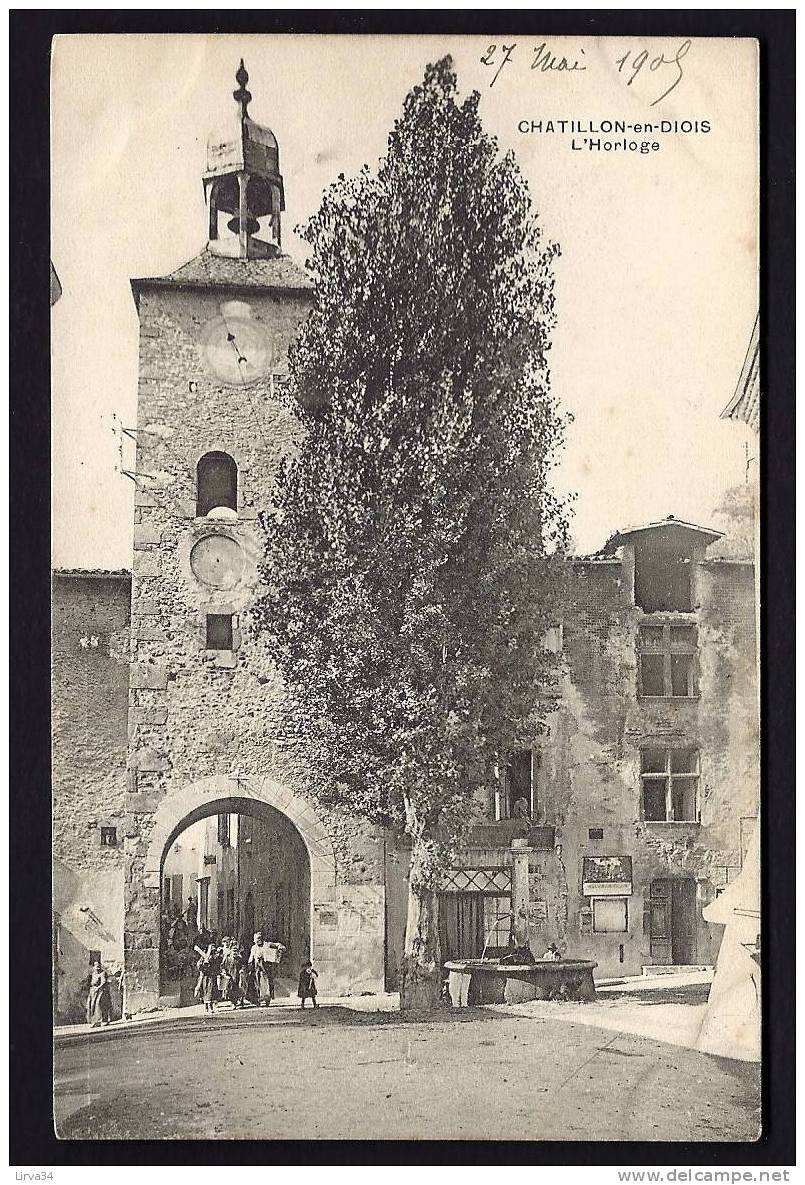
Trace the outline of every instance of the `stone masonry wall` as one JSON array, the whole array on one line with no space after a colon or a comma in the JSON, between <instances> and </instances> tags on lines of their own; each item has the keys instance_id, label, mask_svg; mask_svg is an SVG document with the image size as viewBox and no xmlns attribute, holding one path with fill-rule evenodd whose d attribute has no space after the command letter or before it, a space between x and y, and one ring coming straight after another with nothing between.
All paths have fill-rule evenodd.
<instances>
[{"instance_id":1,"label":"stone masonry wall","mask_svg":"<svg viewBox=\"0 0 805 1185\"><path fill-rule=\"evenodd\" d=\"M54 911L58 918L57 1016L61 1019L81 1019L85 997L82 984L88 972L89 951L97 950L112 974L123 969L123 827L125 813L129 654L130 580L128 573L55 573L52 606L52 665L53 885ZM101 846L101 827L116 827L118 843L111 847Z\"/></svg>"}]
</instances>

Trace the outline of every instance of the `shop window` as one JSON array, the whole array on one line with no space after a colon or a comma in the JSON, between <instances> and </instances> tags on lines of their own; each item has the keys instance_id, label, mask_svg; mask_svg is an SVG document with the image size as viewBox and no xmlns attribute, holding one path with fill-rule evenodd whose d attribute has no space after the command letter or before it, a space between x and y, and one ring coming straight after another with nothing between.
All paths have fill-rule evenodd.
<instances>
[{"instance_id":1,"label":"shop window","mask_svg":"<svg viewBox=\"0 0 805 1185\"><path fill-rule=\"evenodd\" d=\"M582 892L584 896L597 898L610 897L615 898L628 897L632 892L632 856L614 855L603 855L601 856L584 856L582 862Z\"/></svg>"},{"instance_id":2,"label":"shop window","mask_svg":"<svg viewBox=\"0 0 805 1185\"><path fill-rule=\"evenodd\" d=\"M236 463L232 457L222 452L209 452L200 458L197 464L197 494L196 517L207 516L212 511L222 507L237 512L237 491L238 475Z\"/></svg>"},{"instance_id":3,"label":"shop window","mask_svg":"<svg viewBox=\"0 0 805 1185\"><path fill-rule=\"evenodd\" d=\"M695 627L669 624L642 626L639 632L639 677L638 692L641 697L675 697L690 698L696 695L695 681L696 633Z\"/></svg>"},{"instance_id":4,"label":"shop window","mask_svg":"<svg viewBox=\"0 0 805 1185\"><path fill-rule=\"evenodd\" d=\"M497 820L516 819L530 820L535 814L534 789L535 779L534 775L535 757L531 749L517 751L513 754L509 763L503 772L500 787L495 796L495 814Z\"/></svg>"},{"instance_id":5,"label":"shop window","mask_svg":"<svg viewBox=\"0 0 805 1185\"><path fill-rule=\"evenodd\" d=\"M101 846L106 847L113 848L117 846L117 829L114 827L100 827L100 842Z\"/></svg>"},{"instance_id":6,"label":"shop window","mask_svg":"<svg viewBox=\"0 0 805 1185\"><path fill-rule=\"evenodd\" d=\"M220 937L222 929L225 925L225 894L224 890L218 890L217 895L217 901L216 924Z\"/></svg>"},{"instance_id":7,"label":"shop window","mask_svg":"<svg viewBox=\"0 0 805 1185\"><path fill-rule=\"evenodd\" d=\"M230 814L218 814L218 842L221 847L230 847Z\"/></svg>"},{"instance_id":8,"label":"shop window","mask_svg":"<svg viewBox=\"0 0 805 1185\"><path fill-rule=\"evenodd\" d=\"M593 933L628 933L628 899L614 897L592 898L593 922Z\"/></svg>"},{"instance_id":9,"label":"shop window","mask_svg":"<svg viewBox=\"0 0 805 1185\"><path fill-rule=\"evenodd\" d=\"M231 887L227 889L227 908L226 912L227 926L230 930L234 929L236 924L235 911L235 888Z\"/></svg>"},{"instance_id":10,"label":"shop window","mask_svg":"<svg viewBox=\"0 0 805 1185\"><path fill-rule=\"evenodd\" d=\"M233 650L233 618L231 614L206 614L206 648L210 650Z\"/></svg>"},{"instance_id":11,"label":"shop window","mask_svg":"<svg viewBox=\"0 0 805 1185\"><path fill-rule=\"evenodd\" d=\"M649 542L635 544L634 602L647 613L662 612L692 612L691 566L691 554L672 542L655 539Z\"/></svg>"},{"instance_id":12,"label":"shop window","mask_svg":"<svg viewBox=\"0 0 805 1185\"><path fill-rule=\"evenodd\" d=\"M697 822L699 818L698 806L700 773L698 750L693 748L652 748L641 749L641 781L643 817L647 821L678 822Z\"/></svg>"}]
</instances>

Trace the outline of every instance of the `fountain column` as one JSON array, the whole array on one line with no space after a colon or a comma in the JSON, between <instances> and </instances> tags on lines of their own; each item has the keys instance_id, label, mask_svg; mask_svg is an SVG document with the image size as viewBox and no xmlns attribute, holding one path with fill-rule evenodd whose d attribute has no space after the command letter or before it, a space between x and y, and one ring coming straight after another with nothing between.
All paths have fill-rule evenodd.
<instances>
[{"instance_id":1,"label":"fountain column","mask_svg":"<svg viewBox=\"0 0 805 1185\"><path fill-rule=\"evenodd\" d=\"M532 849L525 838L513 838L511 843L512 865L512 895L513 937L517 946L528 946L530 938L529 917L530 911L529 860Z\"/></svg>"}]
</instances>

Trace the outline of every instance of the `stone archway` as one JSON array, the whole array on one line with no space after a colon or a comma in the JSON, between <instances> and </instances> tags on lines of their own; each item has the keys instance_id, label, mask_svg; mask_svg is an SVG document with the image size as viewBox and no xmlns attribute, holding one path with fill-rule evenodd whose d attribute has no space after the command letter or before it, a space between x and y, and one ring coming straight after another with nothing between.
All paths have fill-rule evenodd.
<instances>
[{"instance_id":1,"label":"stone archway","mask_svg":"<svg viewBox=\"0 0 805 1185\"><path fill-rule=\"evenodd\" d=\"M152 816L144 859L129 861L124 946L126 974L126 1011L130 1013L159 1007L160 979L160 916L161 872L165 850L189 824L218 810L235 814L247 811L249 803L279 811L295 828L306 847L310 863L310 933L311 955L319 970L322 990L339 986L330 920L338 915L335 854L329 836L309 803L269 777L237 778L231 775L216 775L182 787L162 798Z\"/></svg>"}]
</instances>

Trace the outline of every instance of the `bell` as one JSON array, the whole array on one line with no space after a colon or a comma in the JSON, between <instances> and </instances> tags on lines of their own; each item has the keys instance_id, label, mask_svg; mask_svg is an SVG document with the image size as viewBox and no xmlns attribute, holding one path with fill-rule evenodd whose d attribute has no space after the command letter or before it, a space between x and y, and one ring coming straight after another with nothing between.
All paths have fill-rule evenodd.
<instances>
[{"instance_id":1,"label":"bell","mask_svg":"<svg viewBox=\"0 0 805 1185\"><path fill-rule=\"evenodd\" d=\"M259 229L259 222L252 216L248 214L246 224L246 233L250 236L255 234ZM227 228L235 234L240 234L241 224L239 215L237 215L227 223Z\"/></svg>"}]
</instances>

